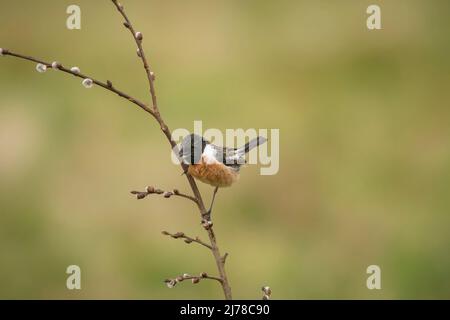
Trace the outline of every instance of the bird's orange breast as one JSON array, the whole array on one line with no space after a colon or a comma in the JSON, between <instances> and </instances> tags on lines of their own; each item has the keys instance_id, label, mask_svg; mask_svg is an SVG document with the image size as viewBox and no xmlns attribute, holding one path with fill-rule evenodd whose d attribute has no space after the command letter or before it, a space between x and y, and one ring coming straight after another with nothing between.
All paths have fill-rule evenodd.
<instances>
[{"instance_id":1,"label":"bird's orange breast","mask_svg":"<svg viewBox=\"0 0 450 320\"><path fill-rule=\"evenodd\" d=\"M238 172L222 163L218 162L212 163L207 163L202 156L201 162L197 164L189 165L188 173L199 180L210 185L218 187L227 187L231 185L238 180L239 176Z\"/></svg>"}]
</instances>

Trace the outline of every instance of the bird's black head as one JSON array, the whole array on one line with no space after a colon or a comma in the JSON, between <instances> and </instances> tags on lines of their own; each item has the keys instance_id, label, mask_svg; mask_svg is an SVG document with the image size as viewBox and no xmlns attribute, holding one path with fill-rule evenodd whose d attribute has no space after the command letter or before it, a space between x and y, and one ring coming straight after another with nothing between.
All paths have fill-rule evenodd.
<instances>
[{"instance_id":1,"label":"bird's black head","mask_svg":"<svg viewBox=\"0 0 450 320\"><path fill-rule=\"evenodd\" d=\"M196 134L191 134L186 136L181 143L179 155L184 163L189 164L195 164L200 162L201 156L207 144L211 143L205 139L201 136Z\"/></svg>"}]
</instances>

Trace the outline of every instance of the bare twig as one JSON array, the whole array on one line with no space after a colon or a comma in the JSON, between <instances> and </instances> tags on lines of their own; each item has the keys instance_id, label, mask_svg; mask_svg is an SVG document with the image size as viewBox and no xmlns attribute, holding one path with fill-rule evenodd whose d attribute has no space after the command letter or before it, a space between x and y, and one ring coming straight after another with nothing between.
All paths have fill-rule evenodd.
<instances>
[{"instance_id":1,"label":"bare twig","mask_svg":"<svg viewBox=\"0 0 450 320\"><path fill-rule=\"evenodd\" d=\"M219 277L209 276L206 272L202 272L199 276L193 276L188 274L184 274L175 278L169 279L167 279L164 281L169 288L174 288L177 284L186 280L191 280L193 284L196 284L205 279L211 280L215 280L222 284L223 280Z\"/></svg>"},{"instance_id":2,"label":"bare twig","mask_svg":"<svg viewBox=\"0 0 450 320\"><path fill-rule=\"evenodd\" d=\"M142 33L136 33L132 24L125 12L123 5L117 2L117 0L112 0L118 10L125 20L124 25L132 34L138 48L138 55L142 61L148 78L152 100L154 116L160 125L160 127L168 140L172 148L176 148L176 144L172 137L171 132L161 117L157 103L157 101L154 84L154 74L151 70L142 46ZM212 250L220 276L223 281L221 282L223 291L226 299L232 299L231 287L228 282L224 264L221 258L220 251L218 247L216 237L211 223L204 223L203 225L208 234L211 244ZM194 194L198 208L203 219L208 218L208 213L205 208L201 194L193 177L187 173L185 175ZM184 172L187 172L187 165L181 161L181 166Z\"/></svg>"},{"instance_id":3,"label":"bare twig","mask_svg":"<svg viewBox=\"0 0 450 320\"><path fill-rule=\"evenodd\" d=\"M173 196L176 196L188 199L192 201L196 204L197 204L197 200L196 198L186 194L182 193L177 189L173 189L172 191L165 191L158 188L155 188L151 186L147 186L144 191L138 191L134 190L130 193L136 195L137 200L138 199L143 199L149 195L152 194L162 194L165 198L169 198Z\"/></svg>"},{"instance_id":4,"label":"bare twig","mask_svg":"<svg viewBox=\"0 0 450 320\"><path fill-rule=\"evenodd\" d=\"M175 239L179 239L180 238L185 239L184 242L188 244L195 242L211 250L212 250L212 246L202 241L199 237L193 238L190 237L186 235L182 232L178 232L174 234L172 234L166 231L162 231L162 234L165 235L169 236Z\"/></svg>"},{"instance_id":5,"label":"bare twig","mask_svg":"<svg viewBox=\"0 0 450 320\"><path fill-rule=\"evenodd\" d=\"M141 59L146 73L150 88L150 91L152 99L152 103L155 111L158 111L156 95L154 85L154 81L155 77L153 72L150 69L150 67L145 55L142 45L143 36L141 32L136 32L131 22L125 12L123 5L116 0L112 0L117 9L125 20L124 25L127 29L129 29L136 43L138 49L138 55Z\"/></svg>"},{"instance_id":6,"label":"bare twig","mask_svg":"<svg viewBox=\"0 0 450 320\"><path fill-rule=\"evenodd\" d=\"M91 79L93 83L120 96L121 97L139 106L139 107L153 116L154 116L153 110L148 106L142 102L135 98L114 87L111 81L107 80L106 83L95 79L92 77L69 69L58 63L56 69L82 79ZM45 66L50 69L55 62L51 62L53 63L43 61L43 60L13 52L6 49L2 49L2 54L6 56L7 55L34 62L39 63Z\"/></svg>"},{"instance_id":7,"label":"bare twig","mask_svg":"<svg viewBox=\"0 0 450 320\"><path fill-rule=\"evenodd\" d=\"M229 254L227 253L225 253L221 259L223 264L225 264L227 258Z\"/></svg>"}]
</instances>

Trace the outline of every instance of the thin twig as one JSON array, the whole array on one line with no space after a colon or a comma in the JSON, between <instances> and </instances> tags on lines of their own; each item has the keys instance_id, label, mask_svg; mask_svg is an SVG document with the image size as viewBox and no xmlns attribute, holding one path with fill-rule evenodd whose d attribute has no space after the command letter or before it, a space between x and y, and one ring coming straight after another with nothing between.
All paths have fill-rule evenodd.
<instances>
[{"instance_id":1,"label":"thin twig","mask_svg":"<svg viewBox=\"0 0 450 320\"><path fill-rule=\"evenodd\" d=\"M149 195L152 194L162 194L165 198L169 198L173 196L177 196L180 197L185 198L192 201L196 204L197 204L197 200L196 198L186 194L182 193L177 189L173 189L172 191L165 191L158 188L155 188L151 186L147 186L144 191L138 191L134 190L129 193L136 195L137 200L138 199L143 199Z\"/></svg>"},{"instance_id":2,"label":"thin twig","mask_svg":"<svg viewBox=\"0 0 450 320\"><path fill-rule=\"evenodd\" d=\"M79 78L84 79L90 79L97 85L116 94L125 99L139 106L139 107L153 116L155 115L152 109L142 102L118 89L113 86L112 82L108 81L106 83L98 80L90 76L77 72L72 71L72 70L67 68L60 64L58 64L57 70L67 73ZM40 59L29 56L23 55L6 49L2 49L3 55L7 55L34 62L39 63L44 65L51 70L52 67L52 63L46 62Z\"/></svg>"},{"instance_id":3,"label":"thin twig","mask_svg":"<svg viewBox=\"0 0 450 320\"><path fill-rule=\"evenodd\" d=\"M141 59L146 73L149 84L153 107L156 112L158 111L156 95L154 85L154 74L151 70L147 59L146 58L142 45L143 34L139 32L136 32L132 24L124 10L123 5L116 0L112 0L117 9L125 20L124 25L127 29L129 29L136 43L138 50L138 55Z\"/></svg>"},{"instance_id":4,"label":"thin twig","mask_svg":"<svg viewBox=\"0 0 450 320\"><path fill-rule=\"evenodd\" d=\"M229 254L227 253L225 253L222 258L222 262L224 265Z\"/></svg>"},{"instance_id":5,"label":"thin twig","mask_svg":"<svg viewBox=\"0 0 450 320\"><path fill-rule=\"evenodd\" d=\"M162 231L162 234L165 235L169 236L175 239L179 239L180 238L185 239L184 242L188 244L195 242L211 250L212 250L212 247L208 244L202 241L199 237L193 238L190 237L186 235L182 232L178 232L174 234L172 234L166 231Z\"/></svg>"},{"instance_id":6,"label":"thin twig","mask_svg":"<svg viewBox=\"0 0 450 320\"><path fill-rule=\"evenodd\" d=\"M222 284L224 280L218 277L210 276L205 272L201 272L200 276L195 276L187 274L180 275L175 278L167 279L164 281L169 288L174 288L177 284L186 280L191 280L193 284L196 284L205 279L218 281L218 282Z\"/></svg>"},{"instance_id":7,"label":"thin twig","mask_svg":"<svg viewBox=\"0 0 450 320\"><path fill-rule=\"evenodd\" d=\"M130 20L124 10L124 6L115 0L112 0L118 10L125 20L124 25L131 32L139 50L138 52L145 69L149 83L153 106L154 116L160 125L161 129L170 143L172 148L176 148L176 144L172 137L171 132L161 117L157 103L156 95L154 85L154 74L151 70L142 46L142 34L137 34ZM228 282L224 264L217 243L216 237L210 222L203 225L208 234L211 244L212 250L220 276L223 281L221 282L223 291L226 299L231 301L232 297L231 288ZM207 212L200 192L194 179L190 174L186 173L185 175L196 199L198 208L203 219L208 218L208 212ZM187 172L187 166L184 162L180 162L183 172Z\"/></svg>"}]
</instances>

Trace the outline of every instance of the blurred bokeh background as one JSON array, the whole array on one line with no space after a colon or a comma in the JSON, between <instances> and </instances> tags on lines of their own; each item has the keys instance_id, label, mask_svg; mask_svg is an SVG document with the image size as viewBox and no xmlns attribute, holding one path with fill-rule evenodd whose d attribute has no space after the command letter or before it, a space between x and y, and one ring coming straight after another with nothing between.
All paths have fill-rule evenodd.
<instances>
[{"instance_id":1,"label":"blurred bokeh background","mask_svg":"<svg viewBox=\"0 0 450 320\"><path fill-rule=\"evenodd\" d=\"M260 176L258 165L244 168L239 184L219 192L214 213L215 228L222 251L230 252L227 269L235 298L260 299L262 285L271 285L275 299L334 298L450 298L450 138L450 40L450 1L399 0L395 1L238 1L122 1L137 30L144 33L144 45L157 77L156 86L161 112L171 128L192 128L194 120L202 120L204 128L280 128L280 172L273 176ZM195 207L184 200L152 197L137 202L128 192L149 185L190 191L178 168L170 162L167 142L152 119L138 108L100 88L84 89L79 80L56 72L37 73L33 63L8 57L0 57L0 298L135 298L140 299L223 298L219 285L205 281L195 286L187 282L168 290L162 280L183 273L216 272L213 257L204 248L163 237L161 230L180 231L206 239ZM100 79L111 79L119 88L149 102L145 76L135 52L135 45L110 1L0 1L0 47L80 68ZM366 7L375 3L382 7L382 31L369 31L366 27ZM72 3L81 6L82 30L66 30L66 7ZM82 290L66 290L66 266L78 264L82 271ZM366 289L366 266L378 264L382 271L382 290ZM213 188L200 185L208 203Z\"/></svg>"}]
</instances>

